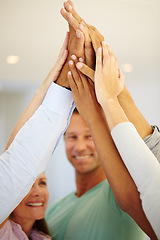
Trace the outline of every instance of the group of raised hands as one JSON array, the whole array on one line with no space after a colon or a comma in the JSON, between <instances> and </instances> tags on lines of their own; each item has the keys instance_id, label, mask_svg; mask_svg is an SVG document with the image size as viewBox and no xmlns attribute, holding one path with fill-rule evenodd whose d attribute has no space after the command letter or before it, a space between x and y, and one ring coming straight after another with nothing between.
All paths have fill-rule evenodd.
<instances>
[{"instance_id":1,"label":"group of raised hands","mask_svg":"<svg viewBox=\"0 0 160 240\"><path fill-rule=\"evenodd\" d=\"M67 2L64 2L64 6L61 10L61 14L67 21L69 25L69 34L68 32L59 57L57 63L59 66L59 70L64 62L64 65L56 83L71 89L72 91L75 104L82 116L87 120L86 114L86 106L87 109L93 105L90 106L91 100L97 108L100 103L103 109L106 108L106 102L112 99L116 100L119 93L123 90L124 84L124 77L118 68L118 63L117 59L109 46L105 43L104 38L98 31L96 28L86 23L77 13L74 8L72 1L68 0ZM82 103L85 101L84 105Z\"/></svg>"}]
</instances>

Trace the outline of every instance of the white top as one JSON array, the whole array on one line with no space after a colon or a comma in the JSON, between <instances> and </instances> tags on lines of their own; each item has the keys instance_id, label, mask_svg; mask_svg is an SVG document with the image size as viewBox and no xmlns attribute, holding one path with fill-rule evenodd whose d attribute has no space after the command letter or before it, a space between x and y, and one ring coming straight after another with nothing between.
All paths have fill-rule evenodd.
<instances>
[{"instance_id":1,"label":"white top","mask_svg":"<svg viewBox=\"0 0 160 240\"><path fill-rule=\"evenodd\" d=\"M123 160L134 181L137 186L142 202L143 209L157 236L160 240L160 165L157 159L150 150L139 135L132 123L128 122L124 122L119 124L112 129L111 133L112 137Z\"/></svg>"},{"instance_id":2,"label":"white top","mask_svg":"<svg viewBox=\"0 0 160 240\"><path fill-rule=\"evenodd\" d=\"M8 149L0 157L0 224L4 221L17 206L28 193L30 191L31 187L35 181L42 173L45 169L48 163L52 153L57 145L59 139L65 130L69 122L70 117L74 107L72 96L72 92L54 83L52 83L42 104L35 113L17 134L14 140Z\"/></svg>"}]
</instances>

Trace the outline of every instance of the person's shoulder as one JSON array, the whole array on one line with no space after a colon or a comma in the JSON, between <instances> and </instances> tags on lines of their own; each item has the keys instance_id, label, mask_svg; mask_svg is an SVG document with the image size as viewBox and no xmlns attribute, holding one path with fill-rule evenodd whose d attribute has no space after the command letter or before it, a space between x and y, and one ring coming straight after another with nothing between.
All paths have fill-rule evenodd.
<instances>
[{"instance_id":1,"label":"person's shoulder","mask_svg":"<svg viewBox=\"0 0 160 240\"><path fill-rule=\"evenodd\" d=\"M11 220L7 220L3 226L0 230L0 239L2 240L11 239L12 235L12 225L10 221Z\"/></svg>"},{"instance_id":2,"label":"person's shoulder","mask_svg":"<svg viewBox=\"0 0 160 240\"><path fill-rule=\"evenodd\" d=\"M33 229L30 234L30 238L34 240L51 240L52 239L51 236L50 236L39 231Z\"/></svg>"},{"instance_id":3,"label":"person's shoulder","mask_svg":"<svg viewBox=\"0 0 160 240\"><path fill-rule=\"evenodd\" d=\"M8 219L5 224L0 230L0 238L1 240L20 239L24 239L24 240L28 239L28 238L24 232L23 233L22 227L18 224L9 219Z\"/></svg>"}]
</instances>

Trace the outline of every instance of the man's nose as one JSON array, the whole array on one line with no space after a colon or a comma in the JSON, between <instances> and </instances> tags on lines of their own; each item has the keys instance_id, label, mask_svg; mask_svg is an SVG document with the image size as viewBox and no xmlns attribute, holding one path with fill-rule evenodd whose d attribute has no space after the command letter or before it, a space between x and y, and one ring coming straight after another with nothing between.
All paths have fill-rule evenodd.
<instances>
[{"instance_id":1,"label":"man's nose","mask_svg":"<svg viewBox=\"0 0 160 240\"><path fill-rule=\"evenodd\" d=\"M86 149L86 144L84 139L83 138L81 139L77 139L75 146L75 150L78 151L82 151Z\"/></svg>"}]
</instances>

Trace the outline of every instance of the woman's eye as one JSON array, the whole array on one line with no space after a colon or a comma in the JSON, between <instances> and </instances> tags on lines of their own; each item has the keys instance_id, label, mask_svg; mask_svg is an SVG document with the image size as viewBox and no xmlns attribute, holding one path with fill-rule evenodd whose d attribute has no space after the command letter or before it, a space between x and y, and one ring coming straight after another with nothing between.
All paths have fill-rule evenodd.
<instances>
[{"instance_id":1,"label":"woman's eye","mask_svg":"<svg viewBox=\"0 0 160 240\"><path fill-rule=\"evenodd\" d=\"M43 181L42 182L41 180L40 185L42 185L46 186L47 184L47 182Z\"/></svg>"}]
</instances>

